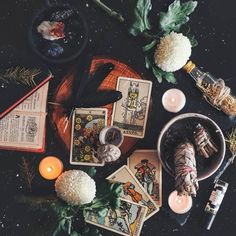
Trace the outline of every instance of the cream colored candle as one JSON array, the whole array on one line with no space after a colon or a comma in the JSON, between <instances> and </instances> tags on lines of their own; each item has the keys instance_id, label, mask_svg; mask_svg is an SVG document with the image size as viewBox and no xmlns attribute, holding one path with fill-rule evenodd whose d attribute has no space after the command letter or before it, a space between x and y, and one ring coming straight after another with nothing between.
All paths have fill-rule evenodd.
<instances>
[{"instance_id":1,"label":"cream colored candle","mask_svg":"<svg viewBox=\"0 0 236 236\"><path fill-rule=\"evenodd\" d=\"M62 173L63 169L63 165L61 161L56 157L52 156L48 156L41 160L40 164L39 165L39 171L42 177L46 179L51 180L56 179Z\"/></svg>"},{"instance_id":2,"label":"cream colored candle","mask_svg":"<svg viewBox=\"0 0 236 236\"><path fill-rule=\"evenodd\" d=\"M163 95L162 100L162 102L164 109L170 112L176 113L180 111L185 106L186 102L186 98L184 94L181 90L177 89L173 88L175 89L170 89L166 91Z\"/></svg>"},{"instance_id":3,"label":"cream colored candle","mask_svg":"<svg viewBox=\"0 0 236 236\"><path fill-rule=\"evenodd\" d=\"M184 195L180 196L178 195L176 190L170 194L168 199L168 203L172 211L178 214L183 214L187 212L191 209L192 205L192 200L191 196L186 196Z\"/></svg>"}]
</instances>

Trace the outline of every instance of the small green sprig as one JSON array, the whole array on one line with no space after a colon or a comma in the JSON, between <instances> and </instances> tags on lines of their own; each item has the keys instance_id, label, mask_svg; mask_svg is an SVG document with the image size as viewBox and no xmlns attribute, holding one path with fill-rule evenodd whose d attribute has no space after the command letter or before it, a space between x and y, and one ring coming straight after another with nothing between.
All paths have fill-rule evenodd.
<instances>
[{"instance_id":1,"label":"small green sprig","mask_svg":"<svg viewBox=\"0 0 236 236\"><path fill-rule=\"evenodd\" d=\"M228 158L227 162L224 163L222 168L219 172L214 179L214 182L217 182L219 179L230 165L231 163L232 165L236 156L236 128L235 128L229 133L228 133L225 139L225 143L226 142L230 152L231 152L231 156L232 157Z\"/></svg>"},{"instance_id":2,"label":"small green sprig","mask_svg":"<svg viewBox=\"0 0 236 236\"><path fill-rule=\"evenodd\" d=\"M35 77L41 73L40 69L35 68L31 69L28 69L24 67L20 67L19 66L15 67L12 67L5 70L5 72L0 73L0 81L7 84L12 83L25 85L30 87L34 87L36 86Z\"/></svg>"}]
</instances>

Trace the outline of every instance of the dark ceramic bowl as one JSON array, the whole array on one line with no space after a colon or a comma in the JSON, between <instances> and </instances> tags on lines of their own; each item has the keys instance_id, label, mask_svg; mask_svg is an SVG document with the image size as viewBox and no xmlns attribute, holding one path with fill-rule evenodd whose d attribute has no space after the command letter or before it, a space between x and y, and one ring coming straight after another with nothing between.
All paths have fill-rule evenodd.
<instances>
[{"instance_id":1,"label":"dark ceramic bowl","mask_svg":"<svg viewBox=\"0 0 236 236\"><path fill-rule=\"evenodd\" d=\"M193 137L193 133L197 124L200 123L209 133L218 148L218 152L212 156L206 159L198 154L197 151L195 156L196 160L198 176L198 180L203 180L215 173L220 166L224 158L225 154L226 147L225 143L224 136L220 128L213 120L206 116L200 114L194 113L188 113L179 115L172 119L165 125L160 134L158 139L157 148L158 155L163 167L170 175L174 177L174 152L177 145L185 139L189 140L190 142L194 143Z\"/></svg>"},{"instance_id":2,"label":"dark ceramic bowl","mask_svg":"<svg viewBox=\"0 0 236 236\"><path fill-rule=\"evenodd\" d=\"M44 60L51 63L67 63L74 60L82 54L88 42L88 26L86 21L83 15L75 8L71 6L65 5L51 5L53 6L48 6L38 12L33 18L32 23L29 30L29 39L31 47L36 54ZM65 28L64 32L66 38L52 41L44 39L41 34L37 32L37 27L44 21L59 21L65 23ZM52 16L57 12L62 12L71 11L74 13L69 17L64 19L56 20Z\"/></svg>"}]
</instances>

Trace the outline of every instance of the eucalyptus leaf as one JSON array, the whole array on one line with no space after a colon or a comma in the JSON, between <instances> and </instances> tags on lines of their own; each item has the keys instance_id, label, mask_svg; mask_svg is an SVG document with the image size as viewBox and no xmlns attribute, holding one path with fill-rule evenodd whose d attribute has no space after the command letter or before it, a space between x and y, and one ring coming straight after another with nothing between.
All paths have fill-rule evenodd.
<instances>
[{"instance_id":1,"label":"eucalyptus leaf","mask_svg":"<svg viewBox=\"0 0 236 236\"><path fill-rule=\"evenodd\" d=\"M143 46L142 50L143 48L143 52L146 52L150 50L157 45L157 41L155 40L152 41L152 42L144 46Z\"/></svg>"},{"instance_id":2,"label":"eucalyptus leaf","mask_svg":"<svg viewBox=\"0 0 236 236\"><path fill-rule=\"evenodd\" d=\"M169 33L170 31L174 31L178 32L179 31L181 26L189 21L189 17L188 17L195 9L197 5L197 1L190 1L183 3L180 2L180 0L176 0L171 4L169 5L168 10L167 12L161 12L160 15L160 26L161 30L165 32L165 33Z\"/></svg>"},{"instance_id":3,"label":"eucalyptus leaf","mask_svg":"<svg viewBox=\"0 0 236 236\"><path fill-rule=\"evenodd\" d=\"M148 14L150 11L152 7L151 0L137 0L137 2L136 6L134 10L133 22L130 26L129 31L133 36L137 36L139 34L143 32L151 29L151 25L149 20L148 18Z\"/></svg>"},{"instance_id":4,"label":"eucalyptus leaf","mask_svg":"<svg viewBox=\"0 0 236 236\"><path fill-rule=\"evenodd\" d=\"M83 236L81 234L75 231L71 232L70 236Z\"/></svg>"}]
</instances>

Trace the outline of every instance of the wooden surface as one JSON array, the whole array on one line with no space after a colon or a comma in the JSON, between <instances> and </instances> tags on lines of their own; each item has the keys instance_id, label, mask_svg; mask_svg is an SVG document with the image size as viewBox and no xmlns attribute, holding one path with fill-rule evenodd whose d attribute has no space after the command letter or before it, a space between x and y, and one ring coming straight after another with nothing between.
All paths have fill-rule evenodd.
<instances>
[{"instance_id":1,"label":"wooden surface","mask_svg":"<svg viewBox=\"0 0 236 236\"><path fill-rule=\"evenodd\" d=\"M102 58L94 58L91 65L90 74L92 74L101 64L108 63L113 63L115 66L114 70L107 76L99 88L99 90L116 89L117 80L119 76L129 77L139 79L141 79L141 76L131 68L125 64L121 62L114 59L108 58ZM66 152L70 153L69 152L70 148L71 132L71 120L70 120L67 128L65 130L65 124L66 114L65 110L62 106L58 106L54 105L50 113L51 118L50 120L57 132L56 132L59 139L65 148ZM72 91L73 84L75 79L76 79L78 74L76 68L70 71L62 80L55 92L52 102L62 104L71 99ZM134 147L136 143L137 143L139 139L130 137L125 137L123 143L120 148L123 156L127 156ZM112 124L111 123L112 109L114 105L110 104L105 106L108 110L108 125Z\"/></svg>"}]
</instances>

